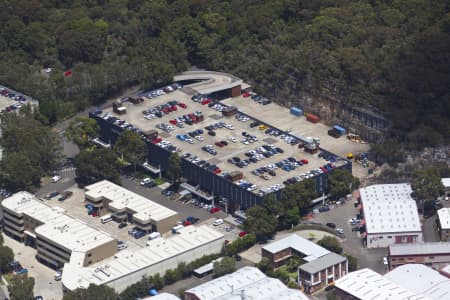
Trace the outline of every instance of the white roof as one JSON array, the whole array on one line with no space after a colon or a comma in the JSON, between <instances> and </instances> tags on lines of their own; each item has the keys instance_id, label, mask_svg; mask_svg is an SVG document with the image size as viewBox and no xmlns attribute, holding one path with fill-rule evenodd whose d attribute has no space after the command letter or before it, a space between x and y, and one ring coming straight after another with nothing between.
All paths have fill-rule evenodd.
<instances>
[{"instance_id":1,"label":"white roof","mask_svg":"<svg viewBox=\"0 0 450 300\"><path fill-rule=\"evenodd\" d=\"M365 222L368 234L375 233L417 232L421 232L421 225L415 200L411 196L412 190L410 184L406 183L400 184L385 184L368 186L360 189L361 200L364 213Z\"/></svg>"},{"instance_id":2,"label":"white roof","mask_svg":"<svg viewBox=\"0 0 450 300\"><path fill-rule=\"evenodd\" d=\"M117 253L114 257L107 259L88 267L80 267L69 264L65 264L62 279L63 285L72 291L78 287L87 288L91 283L99 285L110 282L118 278L162 262L176 256L223 238L225 236L206 225L202 226L188 226L179 230L177 234L167 238L160 238L149 241L146 247L136 251L127 249Z\"/></svg>"},{"instance_id":3,"label":"white roof","mask_svg":"<svg viewBox=\"0 0 450 300\"><path fill-rule=\"evenodd\" d=\"M442 229L446 230L450 229L450 208L442 208L438 210L437 213L441 227Z\"/></svg>"},{"instance_id":4,"label":"white roof","mask_svg":"<svg viewBox=\"0 0 450 300\"><path fill-rule=\"evenodd\" d=\"M112 209L120 210L127 208L135 212L132 217L143 222L156 221L160 221L177 214L178 213L166 207L128 190L107 180L104 180L85 187L86 193L85 191L86 196L96 199L102 197L112 201L108 204Z\"/></svg>"},{"instance_id":5,"label":"white roof","mask_svg":"<svg viewBox=\"0 0 450 300\"><path fill-rule=\"evenodd\" d=\"M399 285L370 269L365 268L360 270L350 273L339 279L335 283L335 287L340 289L360 300L429 300L430 298L422 295L418 295Z\"/></svg>"},{"instance_id":6,"label":"white roof","mask_svg":"<svg viewBox=\"0 0 450 300\"><path fill-rule=\"evenodd\" d=\"M277 241L271 243L263 247L263 249L271 253L277 253L285 249L291 248L298 252L299 252L306 256L303 259L308 262L312 261L329 253L330 251L296 234L292 234Z\"/></svg>"},{"instance_id":7,"label":"white roof","mask_svg":"<svg viewBox=\"0 0 450 300\"><path fill-rule=\"evenodd\" d=\"M445 254L450 255L450 242L430 242L428 243L415 243L395 244L389 245L389 254L394 256L401 255L425 255L436 254L434 255Z\"/></svg>"},{"instance_id":8,"label":"white roof","mask_svg":"<svg viewBox=\"0 0 450 300\"><path fill-rule=\"evenodd\" d=\"M446 299L450 299L450 279L449 279L433 269L421 264L408 264L397 267L388 273L384 275L385 278L417 294L425 295L431 299L441 300Z\"/></svg>"},{"instance_id":9,"label":"white roof","mask_svg":"<svg viewBox=\"0 0 450 300\"><path fill-rule=\"evenodd\" d=\"M445 188L450 188L450 178L441 178L441 181Z\"/></svg>"},{"instance_id":10,"label":"white roof","mask_svg":"<svg viewBox=\"0 0 450 300\"><path fill-rule=\"evenodd\" d=\"M223 276L187 290L188 293L195 294L198 299L203 300L240 300L243 294L247 300L277 300L281 299L304 300L310 299L298 290L292 290L287 288L280 280L268 277L258 269L254 267L244 267L232 273Z\"/></svg>"},{"instance_id":11,"label":"white roof","mask_svg":"<svg viewBox=\"0 0 450 300\"><path fill-rule=\"evenodd\" d=\"M450 264L440 269L441 274L442 274L447 277L450 278Z\"/></svg>"},{"instance_id":12,"label":"white roof","mask_svg":"<svg viewBox=\"0 0 450 300\"><path fill-rule=\"evenodd\" d=\"M35 229L36 234L38 234L68 250L72 251L70 261L78 265L82 265L84 261L85 253L99 246L114 240L110 235L93 228L81 221L68 216L64 214L64 209L57 207L50 207L44 204L33 195L27 192L19 192L2 201L2 205L6 208L15 211L16 213L26 215L43 223L43 225L37 226Z\"/></svg>"},{"instance_id":13,"label":"white roof","mask_svg":"<svg viewBox=\"0 0 450 300\"><path fill-rule=\"evenodd\" d=\"M140 299L142 300L177 300L181 300L180 298L172 294L166 293L160 293L154 296L151 296Z\"/></svg>"}]
</instances>

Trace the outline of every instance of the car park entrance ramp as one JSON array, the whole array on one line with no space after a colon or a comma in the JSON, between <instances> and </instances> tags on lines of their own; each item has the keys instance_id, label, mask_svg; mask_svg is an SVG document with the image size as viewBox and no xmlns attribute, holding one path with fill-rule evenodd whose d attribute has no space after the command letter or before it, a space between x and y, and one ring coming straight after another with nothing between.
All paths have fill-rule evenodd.
<instances>
[{"instance_id":1,"label":"car park entrance ramp","mask_svg":"<svg viewBox=\"0 0 450 300\"><path fill-rule=\"evenodd\" d=\"M187 71L173 77L175 82L187 82L186 86L192 89L201 94L210 94L226 90L231 89L233 94L238 93L234 96L239 96L241 90L242 80L230 74L220 72L206 71Z\"/></svg>"}]
</instances>

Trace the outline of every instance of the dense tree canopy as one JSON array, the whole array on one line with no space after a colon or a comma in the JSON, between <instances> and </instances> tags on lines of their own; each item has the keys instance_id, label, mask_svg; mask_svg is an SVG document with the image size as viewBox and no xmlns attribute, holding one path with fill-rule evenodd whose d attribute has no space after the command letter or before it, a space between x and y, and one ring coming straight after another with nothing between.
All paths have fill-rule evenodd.
<instances>
[{"instance_id":1,"label":"dense tree canopy","mask_svg":"<svg viewBox=\"0 0 450 300\"><path fill-rule=\"evenodd\" d=\"M118 183L120 180L120 165L116 156L112 150L101 148L103 149L89 149L83 150L76 156L75 161L77 180L83 184L89 184L106 179Z\"/></svg>"},{"instance_id":2,"label":"dense tree canopy","mask_svg":"<svg viewBox=\"0 0 450 300\"><path fill-rule=\"evenodd\" d=\"M120 135L117 141L114 146L114 150L120 155L122 155L125 160L133 164L135 172L136 170L137 164L145 162L144 160L148 153L148 150L144 142L141 138L139 134L133 131L125 130Z\"/></svg>"},{"instance_id":3,"label":"dense tree canopy","mask_svg":"<svg viewBox=\"0 0 450 300\"><path fill-rule=\"evenodd\" d=\"M11 300L34 300L34 294L33 292L35 281L33 277L28 277L27 273L23 274L15 275L10 282L8 286L8 290L9 294Z\"/></svg>"},{"instance_id":4,"label":"dense tree canopy","mask_svg":"<svg viewBox=\"0 0 450 300\"><path fill-rule=\"evenodd\" d=\"M360 184L359 179L353 176L351 172L345 169L338 169L333 171L333 173L328 176L328 183L330 192L333 197L337 198L342 197L349 193L358 188Z\"/></svg>"},{"instance_id":5,"label":"dense tree canopy","mask_svg":"<svg viewBox=\"0 0 450 300\"><path fill-rule=\"evenodd\" d=\"M79 288L73 291L70 291L64 294L63 300L76 300L80 299L91 300L117 300L118 296L112 288L106 285L99 286L94 284L90 284L88 288L86 289Z\"/></svg>"},{"instance_id":6,"label":"dense tree canopy","mask_svg":"<svg viewBox=\"0 0 450 300\"><path fill-rule=\"evenodd\" d=\"M2 132L0 139L0 145L3 149L3 158L0 162L0 182L5 184L12 190L20 190L29 189L40 184L41 177L45 175L51 175L60 165L62 156L61 151L60 138L50 128L43 125L40 121L36 120L36 114L32 112L29 107L24 107L18 114L6 114L0 115L0 132Z\"/></svg>"},{"instance_id":7,"label":"dense tree canopy","mask_svg":"<svg viewBox=\"0 0 450 300\"><path fill-rule=\"evenodd\" d=\"M88 146L92 139L96 137L99 131L99 127L97 123L94 119L86 117L78 117L73 121L71 122L65 132L65 136L70 140L76 144L80 148L84 148Z\"/></svg>"},{"instance_id":8,"label":"dense tree canopy","mask_svg":"<svg viewBox=\"0 0 450 300\"><path fill-rule=\"evenodd\" d=\"M431 166L422 169L418 169L414 172L411 184L414 192L415 198L420 201L432 201L437 199L437 197L441 196L445 193L445 189L442 183L440 174L439 169L433 166Z\"/></svg>"},{"instance_id":9,"label":"dense tree canopy","mask_svg":"<svg viewBox=\"0 0 450 300\"><path fill-rule=\"evenodd\" d=\"M393 136L406 144L422 146L448 142L450 102L450 70L447 65L450 60L450 19L447 2L435 0L396 1L302 0L223 1L216 0L130 1L53 1L49 0L21 1L0 1L0 39L0 81L34 96L42 101L42 113L52 122L69 112L103 100L134 84L147 88L170 81L174 73L184 70L191 65L233 73L251 83L262 93L285 105L297 105L309 97L336 100L348 106L375 107L388 115L394 123ZM73 72L71 76L62 75L69 67ZM48 67L54 70L49 74L40 71Z\"/></svg>"}]
</instances>

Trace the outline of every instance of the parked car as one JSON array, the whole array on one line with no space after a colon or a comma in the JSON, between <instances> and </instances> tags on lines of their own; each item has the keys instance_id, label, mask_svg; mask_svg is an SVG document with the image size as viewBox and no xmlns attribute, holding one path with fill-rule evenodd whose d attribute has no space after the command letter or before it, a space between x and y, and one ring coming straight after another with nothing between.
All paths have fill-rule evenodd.
<instances>
[{"instance_id":1,"label":"parked car","mask_svg":"<svg viewBox=\"0 0 450 300\"><path fill-rule=\"evenodd\" d=\"M322 212L320 213L328 211L331 209L327 206L324 206L319 208L319 212Z\"/></svg>"},{"instance_id":2,"label":"parked car","mask_svg":"<svg viewBox=\"0 0 450 300\"><path fill-rule=\"evenodd\" d=\"M120 229L125 227L129 224L125 222L123 222L119 224L118 227Z\"/></svg>"},{"instance_id":3,"label":"parked car","mask_svg":"<svg viewBox=\"0 0 450 300\"><path fill-rule=\"evenodd\" d=\"M247 235L247 232L245 231L243 231L239 233L239 237L245 237L243 236Z\"/></svg>"},{"instance_id":4,"label":"parked car","mask_svg":"<svg viewBox=\"0 0 450 300\"><path fill-rule=\"evenodd\" d=\"M326 226L334 229L336 228L336 224L334 223L333 223L329 222L331 223L326 223Z\"/></svg>"},{"instance_id":5,"label":"parked car","mask_svg":"<svg viewBox=\"0 0 450 300\"><path fill-rule=\"evenodd\" d=\"M223 219L216 219L213 223L214 226L218 226L224 224L224 223Z\"/></svg>"},{"instance_id":6,"label":"parked car","mask_svg":"<svg viewBox=\"0 0 450 300\"><path fill-rule=\"evenodd\" d=\"M218 207L213 207L210 209L210 213L215 213L220 211L221 209Z\"/></svg>"},{"instance_id":7,"label":"parked car","mask_svg":"<svg viewBox=\"0 0 450 300\"><path fill-rule=\"evenodd\" d=\"M52 183L55 183L61 180L61 176L57 175L53 176L51 179Z\"/></svg>"}]
</instances>

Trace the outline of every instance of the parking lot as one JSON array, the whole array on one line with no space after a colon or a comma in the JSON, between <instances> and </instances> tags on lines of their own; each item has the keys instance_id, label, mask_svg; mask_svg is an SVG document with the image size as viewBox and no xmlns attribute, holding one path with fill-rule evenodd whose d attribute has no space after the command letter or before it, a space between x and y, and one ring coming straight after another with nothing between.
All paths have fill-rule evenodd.
<instances>
[{"instance_id":1,"label":"parking lot","mask_svg":"<svg viewBox=\"0 0 450 300\"><path fill-rule=\"evenodd\" d=\"M11 89L0 85L0 111L14 111L21 108L27 101L31 101L31 98L15 91Z\"/></svg>"},{"instance_id":2,"label":"parking lot","mask_svg":"<svg viewBox=\"0 0 450 300\"><path fill-rule=\"evenodd\" d=\"M265 193L282 188L284 184L303 180L324 172L323 168L327 165L332 169L348 162L335 157L331 162L319 157L319 153L311 154L304 151L299 141L281 132L273 134L270 127L262 124L256 124L254 120L239 114L228 117L222 116L222 105L206 98L194 99L181 88L172 92L151 98L143 96L144 101L137 104L126 102L122 104L127 110L127 114L117 115L111 107L101 113L104 118L109 119L114 115L113 122L121 126L132 125L143 133L157 129L160 137L155 141L161 146L173 151L179 151L183 157L217 174L225 175L233 171L241 171L243 176L238 184L245 184L245 188L256 193ZM333 153L336 144L343 144L339 152L346 155L350 150L355 152L365 150L366 145L352 143L344 138L337 140L328 136L326 126L311 123L289 114L286 108L286 115L274 117L272 112L282 108L275 104L261 105L241 96L223 101L241 101L245 103L243 111L247 108L249 113L255 115L269 124L273 123L284 130L290 129L297 130L296 122L304 122L311 131L311 137L320 137L321 143L323 137ZM278 119L286 120L292 127L280 126ZM240 107L241 103L233 103ZM187 115L192 115L192 121ZM158 113L160 117L154 115Z\"/></svg>"}]
</instances>

